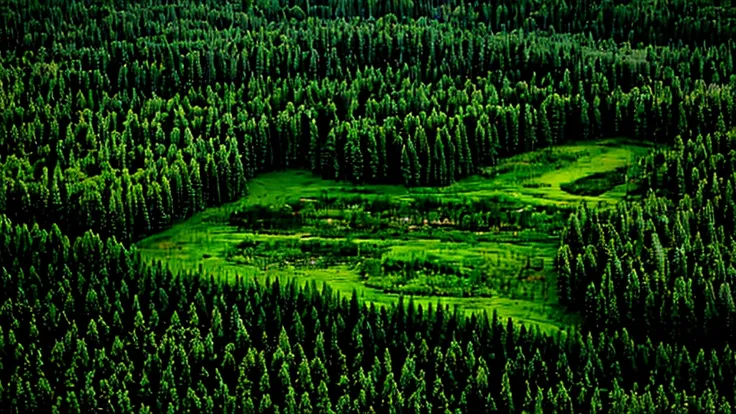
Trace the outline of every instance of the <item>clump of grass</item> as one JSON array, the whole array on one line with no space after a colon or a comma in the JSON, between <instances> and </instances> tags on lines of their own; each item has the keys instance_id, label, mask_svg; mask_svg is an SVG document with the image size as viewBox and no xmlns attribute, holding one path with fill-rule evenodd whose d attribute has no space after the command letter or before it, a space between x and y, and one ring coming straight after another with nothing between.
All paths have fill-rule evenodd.
<instances>
[{"instance_id":1,"label":"clump of grass","mask_svg":"<svg viewBox=\"0 0 736 414\"><path fill-rule=\"evenodd\" d=\"M524 182L540 176L546 172L552 170L558 170L569 166L582 158L591 156L591 151L561 147L554 147L515 156L509 159L496 166L485 169L481 175L487 178L502 178L508 181L515 182Z\"/></svg>"}]
</instances>

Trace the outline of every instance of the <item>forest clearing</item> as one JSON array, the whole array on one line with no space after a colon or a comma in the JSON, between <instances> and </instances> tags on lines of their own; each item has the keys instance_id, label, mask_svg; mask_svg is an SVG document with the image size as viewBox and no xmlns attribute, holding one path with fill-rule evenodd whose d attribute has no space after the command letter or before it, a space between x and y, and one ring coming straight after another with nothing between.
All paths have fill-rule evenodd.
<instances>
[{"instance_id":1,"label":"forest clearing","mask_svg":"<svg viewBox=\"0 0 736 414\"><path fill-rule=\"evenodd\" d=\"M250 183L247 196L233 203L209 209L136 244L144 258L152 262L161 260L175 271L200 267L224 277L295 278L301 283L327 284L348 297L355 288L362 299L381 304L395 303L399 294L412 295L414 303L442 303L471 312L496 310L501 318L512 317L520 322L539 324L543 330L553 330L566 326L566 320L575 319L575 315L568 315L557 305L554 263L560 231L571 208L583 201L592 205L617 202L625 196L626 184L616 182L599 188L599 196L574 195L560 188L596 174L611 174L626 168L633 168L649 148L623 139L609 139L598 143L574 144L531 152L507 159L475 176L441 188L413 188L385 185L356 185L326 181L303 171L274 172L262 175ZM384 215L372 226L357 223L342 212L373 213L362 202L382 198L407 204L424 197L441 197L442 201L455 200L462 204L474 200L489 200L503 216L496 224L484 224L472 229L463 227L445 208L419 212L398 206ZM256 207L280 209L285 206L292 215L296 210L289 205L308 205L313 209L326 194L332 206L320 206L308 223L303 222L280 229L238 229L236 223L230 224L230 214ZM360 276L365 261L389 262L390 271L376 270L372 277ZM349 246L368 246L361 255L359 247L344 258L333 252L341 242ZM323 252L309 253L310 245L324 243ZM541 268L531 269L531 262L542 263ZM630 183L630 191L634 191L636 183Z\"/></svg>"}]
</instances>

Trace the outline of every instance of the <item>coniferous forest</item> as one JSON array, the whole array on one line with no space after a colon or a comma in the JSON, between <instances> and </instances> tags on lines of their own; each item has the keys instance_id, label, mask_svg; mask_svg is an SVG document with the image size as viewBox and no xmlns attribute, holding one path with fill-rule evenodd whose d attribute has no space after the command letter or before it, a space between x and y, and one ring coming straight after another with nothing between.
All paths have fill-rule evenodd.
<instances>
[{"instance_id":1,"label":"coniferous forest","mask_svg":"<svg viewBox=\"0 0 736 414\"><path fill-rule=\"evenodd\" d=\"M164 2L108 0L8 0L0 3L0 413L468 413L730 413L736 409L736 66L736 5L729 0L491 0L169 0Z\"/></svg>"}]
</instances>

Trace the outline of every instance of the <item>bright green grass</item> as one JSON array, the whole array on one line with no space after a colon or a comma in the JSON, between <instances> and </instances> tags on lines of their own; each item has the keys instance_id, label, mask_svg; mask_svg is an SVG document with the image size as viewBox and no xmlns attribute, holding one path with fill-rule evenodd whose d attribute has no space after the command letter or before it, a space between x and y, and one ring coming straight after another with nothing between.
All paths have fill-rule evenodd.
<instances>
[{"instance_id":1,"label":"bright green grass","mask_svg":"<svg viewBox=\"0 0 736 414\"><path fill-rule=\"evenodd\" d=\"M602 140L595 145L587 144L575 144L556 147L524 154L509 159L495 167L486 169L485 174L494 177L491 180L478 176L463 180L443 190L444 192L467 196L484 197L501 194L511 202L526 204L566 204L584 201L590 204L596 204L600 202L616 203L626 195L626 185L620 186L599 196L577 196L563 191L559 186L598 173L602 173L633 165L638 158L646 154L651 148L628 140L618 139ZM558 165L546 161L567 157L576 157L575 161ZM544 153L549 153L549 157L544 157ZM541 163L533 162L541 158ZM494 176L497 171L502 172Z\"/></svg>"},{"instance_id":2,"label":"bright green grass","mask_svg":"<svg viewBox=\"0 0 736 414\"><path fill-rule=\"evenodd\" d=\"M304 171L289 171L264 174L250 182L248 196L236 202L203 212L136 244L146 260L161 260L173 270L193 270L198 268L228 278L238 274L246 277L297 278L301 283L325 282L344 295L350 295L356 289L365 300L381 304L395 303L399 295L365 287L355 270L340 265L324 269L296 269L287 265L264 268L236 264L225 259L229 250L248 237L263 240L270 238L298 238L304 235L297 232L284 236L274 236L241 232L226 224L230 213L248 205L280 205L297 197L317 197L325 191L332 196L361 194L366 197L385 195L410 200L414 194L432 194L450 198L472 197L481 198L492 197L514 208L543 204L565 205L585 201L590 204L618 202L626 195L626 186L620 186L599 196L576 196L563 191L559 186L597 173L602 173L631 165L650 149L625 140L607 140L594 144L569 145L524 154L509 159L477 176L471 177L444 188L419 188L407 189L402 186L380 185L355 186L348 183L321 180ZM527 242L518 235L503 232L491 240L473 244L445 242L431 239L415 239L392 241L389 254L398 256L422 253L441 260L460 263L488 259L493 263L500 263L493 271L515 273L526 256L545 258L544 273L551 287L547 298L530 300L501 297L415 297L414 302L423 306L439 303L455 306L465 312L496 311L501 318L511 317L520 322L538 324L543 331L553 332L577 321L575 316L566 314L556 304L554 273L551 267L557 244L556 237L534 237ZM359 240L372 243L378 240Z\"/></svg>"},{"instance_id":3,"label":"bright green grass","mask_svg":"<svg viewBox=\"0 0 736 414\"><path fill-rule=\"evenodd\" d=\"M600 202L615 203L625 195L625 185L598 196L577 196L563 191L559 186L593 174L605 172L630 165L649 151L650 147L622 139L607 139L594 144L571 144L519 155L505 160L495 167L485 169L485 175L493 175L497 171L504 171L490 179L480 175L469 177L445 188L421 187L408 189L402 186L384 185L364 185L358 186L348 183L321 180L305 171L288 171L264 174L253 180L249 186L250 196L222 208L228 211L243 206L255 204L279 205L297 196L307 198L319 196L324 190L331 195L340 194L351 195L359 192L367 197L385 195L411 200L413 194L438 195L451 198L468 197L497 197L510 203L531 204L564 204L585 201L592 205ZM548 159L569 157L577 158L571 163L561 163L559 170L549 165ZM541 158L541 163L533 162Z\"/></svg>"}]
</instances>

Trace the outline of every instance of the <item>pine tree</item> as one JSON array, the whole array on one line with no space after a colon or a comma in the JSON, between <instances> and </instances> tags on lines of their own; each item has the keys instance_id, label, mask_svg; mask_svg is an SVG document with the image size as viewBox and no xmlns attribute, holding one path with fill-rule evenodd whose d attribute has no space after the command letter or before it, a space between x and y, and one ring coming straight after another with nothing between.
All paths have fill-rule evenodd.
<instances>
[{"instance_id":1,"label":"pine tree","mask_svg":"<svg viewBox=\"0 0 736 414\"><path fill-rule=\"evenodd\" d=\"M357 183L363 182L364 167L364 160L357 134L353 129L349 135L348 139L346 142L345 153L347 158L346 161L348 165L349 177L352 182Z\"/></svg>"},{"instance_id":2,"label":"pine tree","mask_svg":"<svg viewBox=\"0 0 736 414\"><path fill-rule=\"evenodd\" d=\"M414 144L411 139L406 139L406 151L410 167L411 175L411 185L414 186L420 185L422 174L422 167L416 150Z\"/></svg>"},{"instance_id":3,"label":"pine tree","mask_svg":"<svg viewBox=\"0 0 736 414\"><path fill-rule=\"evenodd\" d=\"M315 407L315 412L322 414L331 414L335 412L332 409L332 405L330 401L328 388L326 382L322 381L319 386L317 392L317 403Z\"/></svg>"},{"instance_id":4,"label":"pine tree","mask_svg":"<svg viewBox=\"0 0 736 414\"><path fill-rule=\"evenodd\" d=\"M513 398L511 385L510 383L508 370L509 364L507 364L507 368L502 375L501 382L501 403L499 408L503 412L507 412L511 413L516 412Z\"/></svg>"},{"instance_id":5,"label":"pine tree","mask_svg":"<svg viewBox=\"0 0 736 414\"><path fill-rule=\"evenodd\" d=\"M409 155L409 151L408 151L406 146L403 146L401 153L401 164L402 176L404 185L409 186L413 184L413 178L411 162Z\"/></svg>"},{"instance_id":6,"label":"pine tree","mask_svg":"<svg viewBox=\"0 0 736 414\"><path fill-rule=\"evenodd\" d=\"M334 179L339 177L340 171L336 149L336 138L334 129L331 129L327 136L327 138L321 152L321 164L320 171L323 178Z\"/></svg>"},{"instance_id":7,"label":"pine tree","mask_svg":"<svg viewBox=\"0 0 736 414\"><path fill-rule=\"evenodd\" d=\"M373 182L381 176L380 171L379 149L373 129L369 129L367 136L366 147L366 151L368 163L368 179Z\"/></svg>"},{"instance_id":8,"label":"pine tree","mask_svg":"<svg viewBox=\"0 0 736 414\"><path fill-rule=\"evenodd\" d=\"M299 404L299 413L304 414L310 414L314 412L313 409L310 399L309 393L305 392L301 395L301 396Z\"/></svg>"},{"instance_id":9,"label":"pine tree","mask_svg":"<svg viewBox=\"0 0 736 414\"><path fill-rule=\"evenodd\" d=\"M731 330L734 326L736 318L736 307L731 292L730 285L726 283L721 283L718 294L718 312L721 316L722 325L725 331L730 334Z\"/></svg>"},{"instance_id":10,"label":"pine tree","mask_svg":"<svg viewBox=\"0 0 736 414\"><path fill-rule=\"evenodd\" d=\"M437 185L445 185L449 182L448 177L444 146L440 135L438 135L432 150L431 163L431 168L432 176L430 180L431 183Z\"/></svg>"}]
</instances>

